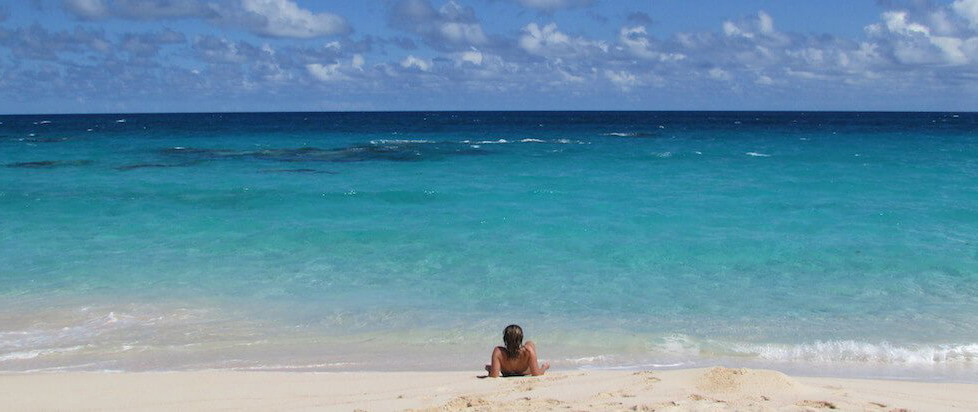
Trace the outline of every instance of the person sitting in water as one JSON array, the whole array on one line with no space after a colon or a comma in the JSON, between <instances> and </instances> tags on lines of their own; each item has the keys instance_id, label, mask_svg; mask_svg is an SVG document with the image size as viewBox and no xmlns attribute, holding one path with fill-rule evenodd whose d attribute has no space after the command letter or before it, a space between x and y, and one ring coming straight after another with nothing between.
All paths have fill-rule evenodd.
<instances>
[{"instance_id":1,"label":"person sitting in water","mask_svg":"<svg viewBox=\"0 0 978 412\"><path fill-rule=\"evenodd\" d=\"M491 356L491 364L485 366L489 377L512 376L523 376L527 375L542 376L550 367L549 363L545 363L539 366L534 344L531 340L523 344L523 331L519 325L509 325L504 330L503 338L505 345L495 347Z\"/></svg>"}]
</instances>

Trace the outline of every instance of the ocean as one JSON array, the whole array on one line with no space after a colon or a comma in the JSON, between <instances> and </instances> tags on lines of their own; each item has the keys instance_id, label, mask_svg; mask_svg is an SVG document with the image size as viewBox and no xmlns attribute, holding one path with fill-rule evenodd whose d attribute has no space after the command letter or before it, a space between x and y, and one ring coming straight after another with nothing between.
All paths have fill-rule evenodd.
<instances>
[{"instance_id":1,"label":"ocean","mask_svg":"<svg viewBox=\"0 0 978 412\"><path fill-rule=\"evenodd\" d=\"M58 115L0 115L0 371L77 370L481 370L506 325L517 322L556 369L603 368L648 369L715 365L767 367L798 374L978 382L978 113L678 112L411 112Z\"/></svg>"}]
</instances>

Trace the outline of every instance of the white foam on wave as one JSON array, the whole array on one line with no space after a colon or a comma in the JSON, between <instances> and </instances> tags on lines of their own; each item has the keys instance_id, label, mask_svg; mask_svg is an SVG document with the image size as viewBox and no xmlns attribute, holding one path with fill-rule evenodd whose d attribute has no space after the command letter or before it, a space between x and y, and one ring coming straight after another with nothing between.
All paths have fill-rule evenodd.
<instances>
[{"instance_id":1,"label":"white foam on wave","mask_svg":"<svg viewBox=\"0 0 978 412\"><path fill-rule=\"evenodd\" d=\"M60 354L77 351L87 346L85 345L78 345L78 346L54 348L38 349L23 351L11 352L4 354L0 354L0 362L34 359L40 357Z\"/></svg>"},{"instance_id":2,"label":"white foam on wave","mask_svg":"<svg viewBox=\"0 0 978 412\"><path fill-rule=\"evenodd\" d=\"M520 140L520 142L527 143L533 142L534 143L545 143L545 141L540 139L529 138L525 138L525 139Z\"/></svg>"},{"instance_id":3,"label":"white foam on wave","mask_svg":"<svg viewBox=\"0 0 978 412\"><path fill-rule=\"evenodd\" d=\"M53 123L49 120L43 120L37 123L42 125L45 124L49 124Z\"/></svg>"},{"instance_id":4,"label":"white foam on wave","mask_svg":"<svg viewBox=\"0 0 978 412\"><path fill-rule=\"evenodd\" d=\"M476 143L481 144L505 144L510 142L505 139L500 139L493 141L489 140L476 142Z\"/></svg>"},{"instance_id":5,"label":"white foam on wave","mask_svg":"<svg viewBox=\"0 0 978 412\"><path fill-rule=\"evenodd\" d=\"M116 120L116 123L126 123L127 120L125 119L120 119Z\"/></svg>"},{"instance_id":6,"label":"white foam on wave","mask_svg":"<svg viewBox=\"0 0 978 412\"><path fill-rule=\"evenodd\" d=\"M370 143L374 145L387 144L422 144L437 143L429 140L419 139L380 139L378 140L371 140Z\"/></svg>"},{"instance_id":7,"label":"white foam on wave","mask_svg":"<svg viewBox=\"0 0 978 412\"><path fill-rule=\"evenodd\" d=\"M607 136L626 137L633 137L638 135L636 133L622 132L611 132L609 133L604 133L603 135Z\"/></svg>"},{"instance_id":8,"label":"white foam on wave","mask_svg":"<svg viewBox=\"0 0 978 412\"><path fill-rule=\"evenodd\" d=\"M978 343L898 346L883 342L877 344L848 340L843 341L819 341L812 343L792 345L737 345L730 348L739 354L755 356L760 359L772 361L846 362L901 364L973 363L978 362Z\"/></svg>"},{"instance_id":9,"label":"white foam on wave","mask_svg":"<svg viewBox=\"0 0 978 412\"><path fill-rule=\"evenodd\" d=\"M608 355L597 355L595 356L588 356L576 358L568 358L563 361L576 364L589 364L597 362L604 362L610 360L612 357Z\"/></svg>"},{"instance_id":10,"label":"white foam on wave","mask_svg":"<svg viewBox=\"0 0 978 412\"><path fill-rule=\"evenodd\" d=\"M758 157L771 157L771 155L757 152L747 152L745 153L747 156Z\"/></svg>"}]
</instances>

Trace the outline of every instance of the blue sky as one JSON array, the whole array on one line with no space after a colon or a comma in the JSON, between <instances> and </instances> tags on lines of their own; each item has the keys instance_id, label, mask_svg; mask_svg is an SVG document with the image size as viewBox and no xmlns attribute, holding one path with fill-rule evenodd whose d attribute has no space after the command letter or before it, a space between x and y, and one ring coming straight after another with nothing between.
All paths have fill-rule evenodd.
<instances>
[{"instance_id":1,"label":"blue sky","mask_svg":"<svg viewBox=\"0 0 978 412\"><path fill-rule=\"evenodd\" d=\"M265 0L5 0L0 1L0 113L174 112L191 111L502 110L978 110L978 0L744 0L627 1L597 0L380 0L349 1Z\"/></svg>"}]
</instances>

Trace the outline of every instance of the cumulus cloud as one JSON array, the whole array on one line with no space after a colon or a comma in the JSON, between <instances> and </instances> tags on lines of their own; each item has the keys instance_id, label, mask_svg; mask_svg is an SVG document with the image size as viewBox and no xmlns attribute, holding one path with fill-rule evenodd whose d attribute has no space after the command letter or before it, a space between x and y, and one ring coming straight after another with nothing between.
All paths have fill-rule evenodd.
<instances>
[{"instance_id":1,"label":"cumulus cloud","mask_svg":"<svg viewBox=\"0 0 978 412\"><path fill-rule=\"evenodd\" d=\"M953 10L968 21L971 28L978 28L978 0L955 0L952 6Z\"/></svg>"},{"instance_id":2,"label":"cumulus cloud","mask_svg":"<svg viewBox=\"0 0 978 412\"><path fill-rule=\"evenodd\" d=\"M114 18L140 20L171 19L199 19L222 26L240 27L259 35L269 37L310 38L349 33L351 29L344 17L330 13L315 13L300 7L293 0L245 0L223 1L185 0L65 0L64 7L66 11L83 20Z\"/></svg>"},{"instance_id":3,"label":"cumulus cloud","mask_svg":"<svg viewBox=\"0 0 978 412\"><path fill-rule=\"evenodd\" d=\"M24 58L43 60L58 60L63 53L82 54L87 53L110 54L113 49L110 42L106 37L104 31L78 27L70 31L49 31L37 23L26 27L6 30L0 28L0 46L4 46L10 49L14 56Z\"/></svg>"},{"instance_id":4,"label":"cumulus cloud","mask_svg":"<svg viewBox=\"0 0 978 412\"><path fill-rule=\"evenodd\" d=\"M65 10L81 19L99 19L112 17L128 19L143 19L147 20L156 19L205 18L214 18L216 13L215 6L199 0L66 0L64 4Z\"/></svg>"},{"instance_id":5,"label":"cumulus cloud","mask_svg":"<svg viewBox=\"0 0 978 412\"><path fill-rule=\"evenodd\" d=\"M473 48L472 50L465 51L458 53L453 54L453 58L458 66L464 63L468 63L477 66L481 65L483 60L483 53L478 50Z\"/></svg>"},{"instance_id":6,"label":"cumulus cloud","mask_svg":"<svg viewBox=\"0 0 978 412\"><path fill-rule=\"evenodd\" d=\"M588 6L592 4L592 0L517 0L518 3L525 7L548 12L565 9Z\"/></svg>"},{"instance_id":7,"label":"cumulus cloud","mask_svg":"<svg viewBox=\"0 0 978 412\"><path fill-rule=\"evenodd\" d=\"M582 37L572 37L560 31L554 22L541 27L535 23L530 23L523 27L518 43L519 47L530 54L551 57L568 57L581 56L608 51L607 42L588 40Z\"/></svg>"},{"instance_id":8,"label":"cumulus cloud","mask_svg":"<svg viewBox=\"0 0 978 412\"><path fill-rule=\"evenodd\" d=\"M453 1L446 2L437 10L426 0L398 0L390 10L389 21L391 26L421 36L429 46L442 50L455 50L487 44L489 40L472 8L463 6Z\"/></svg>"},{"instance_id":9,"label":"cumulus cloud","mask_svg":"<svg viewBox=\"0 0 978 412\"><path fill-rule=\"evenodd\" d=\"M866 26L867 33L883 47L887 48L898 62L906 64L936 64L963 65L974 61L978 54L978 37L972 34L959 36L936 34L933 29L924 23L911 20L908 11L889 11L882 14L882 22ZM954 3L955 10L964 3Z\"/></svg>"},{"instance_id":10,"label":"cumulus cloud","mask_svg":"<svg viewBox=\"0 0 978 412\"><path fill-rule=\"evenodd\" d=\"M253 31L262 35L275 37L311 38L346 33L351 29L343 17L329 13L315 13L299 7L295 2L288 0L241 0L244 10L258 17L261 23L252 27Z\"/></svg>"},{"instance_id":11,"label":"cumulus cloud","mask_svg":"<svg viewBox=\"0 0 978 412\"><path fill-rule=\"evenodd\" d=\"M681 53L664 52L659 50L654 41L648 34L644 26L626 27L620 28L618 40L623 49L633 56L644 59L655 60L662 62L683 60L687 57Z\"/></svg>"},{"instance_id":12,"label":"cumulus cloud","mask_svg":"<svg viewBox=\"0 0 978 412\"><path fill-rule=\"evenodd\" d=\"M108 8L104 0L66 0L64 4L66 10L76 15L77 17L91 19L107 17L109 15Z\"/></svg>"},{"instance_id":13,"label":"cumulus cloud","mask_svg":"<svg viewBox=\"0 0 978 412\"><path fill-rule=\"evenodd\" d=\"M204 35L195 37L192 44L192 48L198 57L205 62L220 64L239 64L244 63L256 57L259 53L259 48L247 42L237 42L211 35Z\"/></svg>"},{"instance_id":14,"label":"cumulus cloud","mask_svg":"<svg viewBox=\"0 0 978 412\"><path fill-rule=\"evenodd\" d=\"M424 72L430 71L432 67L432 61L410 55L399 62L402 67L407 69L414 68Z\"/></svg>"},{"instance_id":15,"label":"cumulus cloud","mask_svg":"<svg viewBox=\"0 0 978 412\"><path fill-rule=\"evenodd\" d=\"M151 57L156 55L162 46L168 45L181 44L186 42L186 38L183 34L167 28L161 31L145 33L127 33L121 37L118 47L120 50L128 52L137 57Z\"/></svg>"},{"instance_id":16,"label":"cumulus cloud","mask_svg":"<svg viewBox=\"0 0 978 412\"><path fill-rule=\"evenodd\" d=\"M526 17L513 28L488 33L473 9L459 1L399 0L388 3L388 25L403 32L395 36L353 35L346 20L336 15L305 10L294 0L166 0L138 2L134 0L66 0L63 6L81 21L75 29L57 31L38 25L12 27L8 22L0 27L0 52L14 58L0 59L0 94L12 94L9 84L27 84L55 95L57 86L66 90L143 90L148 93L179 89L193 95L210 93L218 99L238 93L313 95L307 90L348 90L358 96L367 93L402 95L411 90L493 94L557 93L563 96L631 95L628 101L639 101L646 96L715 96L726 93L748 96L799 96L817 89L820 96L893 96L902 93L978 92L978 0L956 0L943 3L913 3L913 8L882 8L876 20L862 22L864 34L847 37L782 31L776 16L760 11L741 17L713 22L712 29L656 36L649 28L651 18L641 11L619 16L619 26L592 36L551 22L546 13ZM180 19L198 19L198 33L186 35L157 23L150 30L127 32L93 30L92 19ZM220 32L236 28L264 37L312 38L336 35L329 41L270 41ZM535 10L554 10L555 3L539 2Z\"/></svg>"},{"instance_id":17,"label":"cumulus cloud","mask_svg":"<svg viewBox=\"0 0 978 412\"><path fill-rule=\"evenodd\" d=\"M336 62L328 64L312 63L304 65L307 71L314 79L323 82L334 82L352 80L356 75L364 72L365 58L359 54L355 54L346 61L337 60Z\"/></svg>"}]
</instances>

